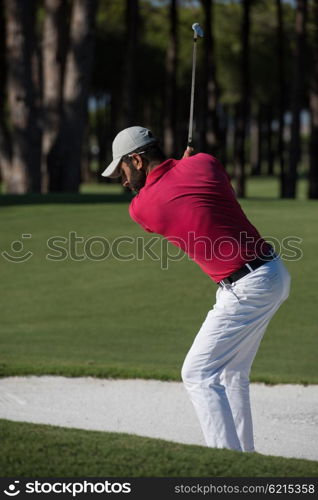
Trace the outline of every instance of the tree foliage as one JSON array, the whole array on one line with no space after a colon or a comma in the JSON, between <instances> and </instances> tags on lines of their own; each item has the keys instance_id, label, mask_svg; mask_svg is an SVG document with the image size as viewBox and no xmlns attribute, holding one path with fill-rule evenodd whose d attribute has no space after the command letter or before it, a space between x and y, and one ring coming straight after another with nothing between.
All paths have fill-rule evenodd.
<instances>
[{"instance_id":1,"label":"tree foliage","mask_svg":"<svg viewBox=\"0 0 318 500\"><path fill-rule=\"evenodd\" d=\"M82 9L88 0L31 0L36 9L28 43L35 42L23 68L32 68L32 80L26 81L31 97L31 110L36 117L33 122L39 125L39 133L42 138L42 166L24 166L27 181L20 191L49 187L54 190L77 190L82 179L81 153L83 145L91 151L93 144L96 151L92 165L99 164L98 173L111 156L111 142L118 131L127 124L141 124L152 128L174 154L181 154L186 144L191 83L193 22L204 24L209 1L187 0L118 0L114 2L99 0L91 13L91 27L87 26L86 35L72 42L71 13L77 3ZM236 123L235 110L242 101L242 0L214 0L211 30L213 38L213 55L206 53L202 39L198 43L197 83L195 101L195 141L197 149L210 147L208 137L212 138L211 147L222 154L224 160L231 164L235 148L233 133ZM278 144L283 151L282 139L288 140L289 121L282 122L282 96L280 82L283 78L278 56L277 13L277 0L248 0L250 4L249 69L248 109L244 127L246 132L244 164L248 167L251 142L250 124L261 116L259 137L264 146L258 173L262 172L262 161L279 156ZM2 52L0 59L3 76L0 90L2 98L0 109L0 162L3 184L9 189L14 156L17 146L16 125L12 107L12 57L1 33L0 44ZM63 72L62 105L55 108L58 116L50 115L46 78L50 70L49 51L45 50L48 39L48 6L60 3L65 10L64 23L66 29L58 34ZM284 78L284 120L292 108L292 92L295 45L295 19L296 11L294 3L282 0L283 30L282 35ZM308 0L307 38L308 42L308 62L300 108L309 109L309 89L314 78L315 66L310 63L316 56L316 24L314 0ZM58 148L60 157L68 161L60 161L59 166L46 164L48 152L57 137L59 141ZM5 5L24 3L20 0L0 0L0 23L8 33L10 23L4 9ZM215 102L210 111L213 120L204 115L208 101L207 92L214 78L216 87ZM85 66L85 49L87 32L94 36L89 64ZM65 103L66 93L70 102L77 94L77 105L73 119L67 122L70 109ZM78 68L76 78L70 65L72 49ZM59 124L55 131L49 131L50 119ZM282 135L276 139L277 123L284 128ZM33 80L36 60L38 71L37 88ZM29 125L25 136L37 140ZM77 153L65 155L67 143ZM78 85L84 83L85 91L79 92ZM23 12L21 20L27 22L27 13ZM174 11L176 24L171 24ZM174 41L171 25L176 32ZM82 51L74 43L82 44ZM22 42L20 53L24 55ZM73 81L68 73L73 72Z\"/></svg>"}]
</instances>

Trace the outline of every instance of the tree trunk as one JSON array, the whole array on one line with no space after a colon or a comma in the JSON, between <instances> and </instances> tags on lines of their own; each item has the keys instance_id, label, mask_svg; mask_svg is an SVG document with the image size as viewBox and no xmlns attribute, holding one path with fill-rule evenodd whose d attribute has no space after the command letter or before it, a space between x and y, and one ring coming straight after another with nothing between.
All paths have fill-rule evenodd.
<instances>
[{"instance_id":1,"label":"tree trunk","mask_svg":"<svg viewBox=\"0 0 318 500\"><path fill-rule=\"evenodd\" d=\"M306 30L307 8L307 0L297 0L296 21L296 42L294 60L295 61L292 94L292 116L291 137L289 151L289 155L288 176L286 180L286 186L285 197L290 198L295 198L296 194L297 174L297 168L300 160L301 154L300 121L300 114L304 96L304 76L306 69Z\"/></svg>"},{"instance_id":2,"label":"tree trunk","mask_svg":"<svg viewBox=\"0 0 318 500\"><path fill-rule=\"evenodd\" d=\"M70 47L66 61L63 94L63 115L58 137L50 153L49 163L53 166L49 173L50 177L49 187L50 191L78 192L81 180L81 169L82 143L87 120L87 106L89 90L89 85L92 68L94 40L94 28L97 5L97 0L74 0L71 16L70 39Z\"/></svg>"},{"instance_id":3,"label":"tree trunk","mask_svg":"<svg viewBox=\"0 0 318 500\"><path fill-rule=\"evenodd\" d=\"M137 56L139 24L139 0L126 0L126 38L127 42L125 54L124 68L122 78L123 85L122 92L122 110L120 123L122 129L136 124L137 102L137 80L139 77L137 69Z\"/></svg>"},{"instance_id":4,"label":"tree trunk","mask_svg":"<svg viewBox=\"0 0 318 500\"><path fill-rule=\"evenodd\" d=\"M238 107L238 114L236 128L236 140L235 163L236 192L238 197L245 197L245 162L246 158L245 151L245 144L247 124L249 109L250 78L249 71L249 46L250 24L250 12L251 0L242 0L243 16L241 34L242 44L241 67L241 101Z\"/></svg>"},{"instance_id":5,"label":"tree trunk","mask_svg":"<svg viewBox=\"0 0 318 500\"><path fill-rule=\"evenodd\" d=\"M177 0L170 0L169 31L169 39L166 57L166 78L165 101L164 134L164 146L167 156L173 156L178 153L177 148L177 78L178 50L178 23Z\"/></svg>"},{"instance_id":6,"label":"tree trunk","mask_svg":"<svg viewBox=\"0 0 318 500\"><path fill-rule=\"evenodd\" d=\"M315 27L313 54L313 75L311 83L310 96L311 127L310 154L309 184L308 196L312 199L318 199L318 0L314 0L313 8Z\"/></svg>"},{"instance_id":7,"label":"tree trunk","mask_svg":"<svg viewBox=\"0 0 318 500\"><path fill-rule=\"evenodd\" d=\"M91 128L89 122L87 121L85 130L84 130L82 143L83 143L82 149L81 170L81 179L83 183L90 183L93 178L93 173L91 167L92 157L90 147L90 142Z\"/></svg>"},{"instance_id":8,"label":"tree trunk","mask_svg":"<svg viewBox=\"0 0 318 500\"><path fill-rule=\"evenodd\" d=\"M219 119L217 111L218 89L216 75L214 40L214 34L213 27L214 19L213 15L214 9L214 0L202 0L202 4L204 12L204 62L203 66L204 70L203 97L202 127L201 138L202 149L206 152L218 156L221 149L221 137Z\"/></svg>"},{"instance_id":9,"label":"tree trunk","mask_svg":"<svg viewBox=\"0 0 318 500\"><path fill-rule=\"evenodd\" d=\"M278 114L279 112L278 139L278 152L280 167L280 195L283 199L285 195L286 182L285 161L285 154L284 131L285 123L284 118L286 106L285 99L286 91L285 68L284 43L284 25L282 5L281 0L276 0L277 20L277 55L278 77L279 99Z\"/></svg>"},{"instance_id":10,"label":"tree trunk","mask_svg":"<svg viewBox=\"0 0 318 500\"><path fill-rule=\"evenodd\" d=\"M11 159L12 152L11 149L11 139L7 124L5 109L6 87L7 80L6 76L7 74L7 70L5 58L5 39L6 37L3 0L0 0L0 76L1 74L0 83L0 168L2 184L6 187L10 177Z\"/></svg>"},{"instance_id":11,"label":"tree trunk","mask_svg":"<svg viewBox=\"0 0 318 500\"><path fill-rule=\"evenodd\" d=\"M41 184L40 178L41 145L38 112L36 108L36 92L32 72L32 56L34 52L35 35L34 30L34 17L36 4L35 0L27 2L20 0L6 0L5 4L6 14L6 31L8 74L8 98L12 130L12 139L13 149L11 170L6 191L14 193L23 193L29 191L40 191Z\"/></svg>"},{"instance_id":12,"label":"tree trunk","mask_svg":"<svg viewBox=\"0 0 318 500\"><path fill-rule=\"evenodd\" d=\"M43 148L42 165L42 192L47 192L49 181L49 172L54 176L54 165L50 164L52 160L52 156L51 152L57 139L62 115L62 101L63 79L67 49L67 3L62 0L45 0L45 13L43 31L43 110L44 122L42 144Z\"/></svg>"},{"instance_id":13,"label":"tree trunk","mask_svg":"<svg viewBox=\"0 0 318 500\"><path fill-rule=\"evenodd\" d=\"M251 125L251 175L261 175L263 143L262 130L263 107L261 103L258 106L257 116L252 120Z\"/></svg>"},{"instance_id":14,"label":"tree trunk","mask_svg":"<svg viewBox=\"0 0 318 500\"><path fill-rule=\"evenodd\" d=\"M219 123L220 129L220 150L219 157L224 167L226 167L228 160L228 154L227 150L228 144L229 119L229 107L230 106L222 104L222 109L221 118Z\"/></svg>"},{"instance_id":15,"label":"tree trunk","mask_svg":"<svg viewBox=\"0 0 318 500\"><path fill-rule=\"evenodd\" d=\"M267 175L272 176L274 173L274 162L273 141L272 120L272 107L269 105L267 105L266 114L266 131L267 153Z\"/></svg>"},{"instance_id":16,"label":"tree trunk","mask_svg":"<svg viewBox=\"0 0 318 500\"><path fill-rule=\"evenodd\" d=\"M97 156L98 164L98 168L96 173L97 177L97 180L101 178L101 173L105 170L106 166L107 146L108 146L107 141L107 125L106 126L107 115L106 111L107 105L103 99L96 97L97 104L96 117L96 131L95 131L98 147L98 158Z\"/></svg>"}]
</instances>

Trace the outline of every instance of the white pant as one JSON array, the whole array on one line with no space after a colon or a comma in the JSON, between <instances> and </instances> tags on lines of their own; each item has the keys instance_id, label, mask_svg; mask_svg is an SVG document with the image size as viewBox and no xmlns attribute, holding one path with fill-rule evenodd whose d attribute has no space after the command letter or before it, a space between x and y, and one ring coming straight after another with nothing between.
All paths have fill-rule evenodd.
<instances>
[{"instance_id":1,"label":"white pant","mask_svg":"<svg viewBox=\"0 0 318 500\"><path fill-rule=\"evenodd\" d=\"M182 368L182 378L197 413L207 445L216 448L227 448L242 451L254 451L253 432L249 393L249 375L251 366L264 333L270 320L283 301L288 298L290 287L290 275L279 257L268 262L231 285L217 289L215 306L209 312L187 355Z\"/></svg>"}]
</instances>

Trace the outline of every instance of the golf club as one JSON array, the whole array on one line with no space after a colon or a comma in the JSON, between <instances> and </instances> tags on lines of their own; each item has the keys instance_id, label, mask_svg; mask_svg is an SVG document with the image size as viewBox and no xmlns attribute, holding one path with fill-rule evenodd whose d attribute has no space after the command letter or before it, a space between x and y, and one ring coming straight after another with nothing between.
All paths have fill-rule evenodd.
<instances>
[{"instance_id":1,"label":"golf club","mask_svg":"<svg viewBox=\"0 0 318 500\"><path fill-rule=\"evenodd\" d=\"M196 43L198 37L203 37L204 35L203 31L199 23L195 23L191 26L194 32L193 41L193 48L192 71L191 93L190 104L190 112L189 125L188 138L187 147L193 147L193 121L194 99L195 82L196 60Z\"/></svg>"}]
</instances>

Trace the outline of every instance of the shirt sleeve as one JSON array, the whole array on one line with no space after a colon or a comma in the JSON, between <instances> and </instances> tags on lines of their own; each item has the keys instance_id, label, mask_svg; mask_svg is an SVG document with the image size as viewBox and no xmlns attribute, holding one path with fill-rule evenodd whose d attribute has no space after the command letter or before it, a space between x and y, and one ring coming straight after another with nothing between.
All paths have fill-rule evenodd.
<instances>
[{"instance_id":1,"label":"shirt sleeve","mask_svg":"<svg viewBox=\"0 0 318 500\"><path fill-rule=\"evenodd\" d=\"M142 227L145 231L153 233L151 232L153 232L147 225L144 221L142 221L140 217L136 215L136 210L135 206L137 199L137 195L131 202L129 206L129 213L131 218Z\"/></svg>"}]
</instances>

